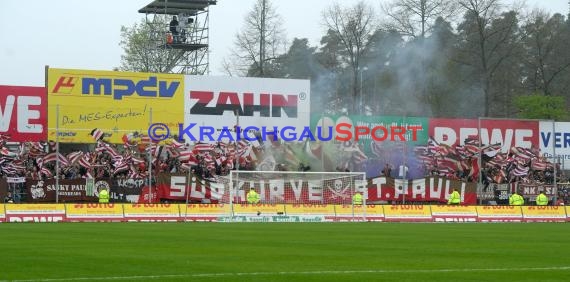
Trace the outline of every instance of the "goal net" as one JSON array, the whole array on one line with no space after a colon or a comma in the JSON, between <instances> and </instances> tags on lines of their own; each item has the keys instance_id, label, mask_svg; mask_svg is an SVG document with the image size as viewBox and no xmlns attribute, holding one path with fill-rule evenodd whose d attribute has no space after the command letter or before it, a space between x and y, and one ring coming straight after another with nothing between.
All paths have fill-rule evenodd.
<instances>
[{"instance_id":1,"label":"goal net","mask_svg":"<svg viewBox=\"0 0 570 282\"><path fill-rule=\"evenodd\" d=\"M224 187L229 188L229 195L220 199L219 204L228 204L231 221L282 221L286 220L299 221L343 221L366 220L367 181L364 173L348 172L293 172L271 171L231 171L229 175L218 179ZM258 201L248 201L248 193L253 189L258 195ZM358 192L361 196L361 201L355 201L354 196Z\"/></svg>"}]
</instances>

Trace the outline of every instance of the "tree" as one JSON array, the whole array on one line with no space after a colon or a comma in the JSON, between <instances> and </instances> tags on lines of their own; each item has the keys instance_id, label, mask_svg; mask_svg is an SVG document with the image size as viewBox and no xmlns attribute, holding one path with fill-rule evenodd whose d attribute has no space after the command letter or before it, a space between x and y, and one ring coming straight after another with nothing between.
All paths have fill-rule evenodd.
<instances>
[{"instance_id":1,"label":"tree","mask_svg":"<svg viewBox=\"0 0 570 282\"><path fill-rule=\"evenodd\" d=\"M168 19L163 16L156 16L152 22L148 22L143 18L140 23L136 23L131 27L121 26L121 40L119 44L123 49L124 53L121 57L121 61L119 70L124 71L164 73L174 73L186 71L176 69L176 65L183 64L188 59L184 51L169 48L165 48L166 30L157 29L160 27L164 27L168 26Z\"/></svg>"},{"instance_id":2,"label":"tree","mask_svg":"<svg viewBox=\"0 0 570 282\"><path fill-rule=\"evenodd\" d=\"M341 7L338 3L331 6L323 11L323 16L325 27L337 38L345 53L341 55L341 61L351 70L352 84L352 98L353 112L357 112L356 109L357 104L356 102L359 95L359 72L363 66L360 59L363 57L369 36L376 28L375 23L375 14L373 8L361 1L351 7L345 8Z\"/></svg>"},{"instance_id":3,"label":"tree","mask_svg":"<svg viewBox=\"0 0 570 282\"><path fill-rule=\"evenodd\" d=\"M322 72L312 79L311 84L312 93L316 93L322 99L320 103L311 103L317 107L322 107L322 111L331 114L342 112L342 109L349 105L352 100L350 96L342 95L350 90L342 88L348 83L343 83L344 71L342 60L341 58L346 55L344 48L339 39L336 32L329 29L325 35L320 39L320 47L315 53L315 58L319 66L322 66Z\"/></svg>"},{"instance_id":4,"label":"tree","mask_svg":"<svg viewBox=\"0 0 570 282\"><path fill-rule=\"evenodd\" d=\"M519 111L519 117L529 119L543 119L562 120L568 118L568 114L566 108L563 97L559 96L548 96L537 94L534 95L522 96L515 98L515 103Z\"/></svg>"},{"instance_id":5,"label":"tree","mask_svg":"<svg viewBox=\"0 0 570 282\"><path fill-rule=\"evenodd\" d=\"M284 53L286 41L284 33L281 27L283 26L281 16L277 13L269 0L257 0L253 8L246 16L243 29L236 36L234 45L236 46L229 59L225 61L223 67L228 74L232 74L236 72L240 75L259 77L272 77L272 72L271 68L272 63L280 54Z\"/></svg>"},{"instance_id":6,"label":"tree","mask_svg":"<svg viewBox=\"0 0 570 282\"><path fill-rule=\"evenodd\" d=\"M470 105L469 97L461 97L463 92L462 71L459 64L452 60L454 51L454 46L457 41L457 35L453 33L453 29L451 23L440 17L435 21L430 34L422 43L424 50L430 50L425 66L426 85L425 94L422 98L425 104L429 106L429 116L440 117L470 116L469 108L462 105Z\"/></svg>"},{"instance_id":7,"label":"tree","mask_svg":"<svg viewBox=\"0 0 570 282\"><path fill-rule=\"evenodd\" d=\"M403 35L415 38L425 38L427 33L431 31L436 19L440 18L446 21L455 15L459 7L456 0L395 0L382 7L390 21L384 24L386 30L395 30L399 32Z\"/></svg>"},{"instance_id":8,"label":"tree","mask_svg":"<svg viewBox=\"0 0 570 282\"><path fill-rule=\"evenodd\" d=\"M386 31L379 28L368 38L368 43L362 59L363 65L367 66L368 70L364 73L363 92L365 104L370 108L372 114L381 114L394 113L395 107L405 107L405 105L394 105L399 99L400 95L397 85L399 83L397 69L400 66L394 66L397 57L400 53L400 50L405 46L402 36L397 31L393 30Z\"/></svg>"},{"instance_id":9,"label":"tree","mask_svg":"<svg viewBox=\"0 0 570 282\"><path fill-rule=\"evenodd\" d=\"M482 90L483 98L483 116L490 116L492 103L491 102L493 91L493 78L501 65L517 50L512 46L518 39L517 34L518 24L518 20L514 11L507 13L501 13L501 7L498 0L462 0L458 3L466 10L463 21L458 27L460 39L459 46L459 51L462 53L457 57L458 61L472 68L474 77Z\"/></svg>"},{"instance_id":10,"label":"tree","mask_svg":"<svg viewBox=\"0 0 570 282\"><path fill-rule=\"evenodd\" d=\"M570 70L570 55L566 49L570 44L570 27L565 23L564 16L557 14L551 16L544 12L540 11L534 11L531 15L530 19L523 27L524 34L525 54L524 58L525 74L525 83L527 88L531 91L539 91L546 95L555 95L564 93L564 89L556 86L556 82L563 80L568 74Z\"/></svg>"},{"instance_id":11,"label":"tree","mask_svg":"<svg viewBox=\"0 0 570 282\"><path fill-rule=\"evenodd\" d=\"M286 53L278 57L274 62L275 77L299 79L309 79L318 73L323 71L323 67L318 64L315 57L316 47L310 47L309 44L308 39L304 38L303 39L295 38Z\"/></svg>"},{"instance_id":12,"label":"tree","mask_svg":"<svg viewBox=\"0 0 570 282\"><path fill-rule=\"evenodd\" d=\"M336 81L328 70L317 61L316 48L309 46L308 39L301 39L295 38L292 43L287 53L280 56L276 59L272 67L275 72L275 77L279 77L297 79L310 79L311 83L311 112L327 112L331 110L330 103L337 88Z\"/></svg>"}]
</instances>

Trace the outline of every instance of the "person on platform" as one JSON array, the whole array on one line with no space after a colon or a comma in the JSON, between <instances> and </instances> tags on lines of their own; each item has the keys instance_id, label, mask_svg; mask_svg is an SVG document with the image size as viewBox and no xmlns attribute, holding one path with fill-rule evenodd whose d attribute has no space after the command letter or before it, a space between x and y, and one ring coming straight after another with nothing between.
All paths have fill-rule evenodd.
<instances>
[{"instance_id":1,"label":"person on platform","mask_svg":"<svg viewBox=\"0 0 570 282\"><path fill-rule=\"evenodd\" d=\"M539 195L536 198L536 205L540 206L544 206L548 205L549 200L548 198L543 191L540 191Z\"/></svg>"},{"instance_id":2,"label":"person on platform","mask_svg":"<svg viewBox=\"0 0 570 282\"><path fill-rule=\"evenodd\" d=\"M169 29L173 36L174 43L179 43L179 31L178 33L179 23L177 17L178 16L173 16L173 17L169 25Z\"/></svg>"},{"instance_id":3,"label":"person on platform","mask_svg":"<svg viewBox=\"0 0 570 282\"><path fill-rule=\"evenodd\" d=\"M521 195L516 192L514 192L509 198L509 205L517 206L521 206L524 205L524 199Z\"/></svg>"},{"instance_id":4,"label":"person on platform","mask_svg":"<svg viewBox=\"0 0 570 282\"><path fill-rule=\"evenodd\" d=\"M251 188L249 192L248 192L246 197L249 204L255 204L259 203L260 199L260 197L258 193L253 189L255 188Z\"/></svg>"},{"instance_id":5,"label":"person on platform","mask_svg":"<svg viewBox=\"0 0 570 282\"><path fill-rule=\"evenodd\" d=\"M454 191L452 192L450 197L448 201L448 205L459 205L461 201L461 196L458 190L459 189L454 189Z\"/></svg>"}]
</instances>

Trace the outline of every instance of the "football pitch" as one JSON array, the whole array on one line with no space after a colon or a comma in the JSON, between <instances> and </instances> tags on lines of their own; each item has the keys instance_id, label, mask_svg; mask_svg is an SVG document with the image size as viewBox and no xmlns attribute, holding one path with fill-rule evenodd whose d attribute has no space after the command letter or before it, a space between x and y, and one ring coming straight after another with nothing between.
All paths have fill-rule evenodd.
<instances>
[{"instance_id":1,"label":"football pitch","mask_svg":"<svg viewBox=\"0 0 570 282\"><path fill-rule=\"evenodd\" d=\"M570 223L494 223L486 224L464 223L419 224L403 223L57 223L29 224L5 223L0 225L0 281L566 281L570 280Z\"/></svg>"}]
</instances>

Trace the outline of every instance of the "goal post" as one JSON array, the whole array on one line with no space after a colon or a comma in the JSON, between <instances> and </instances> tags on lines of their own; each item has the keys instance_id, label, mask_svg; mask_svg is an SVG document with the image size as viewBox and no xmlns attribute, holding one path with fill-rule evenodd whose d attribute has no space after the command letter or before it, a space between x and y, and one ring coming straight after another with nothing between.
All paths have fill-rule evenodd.
<instances>
[{"instance_id":1,"label":"goal post","mask_svg":"<svg viewBox=\"0 0 570 282\"><path fill-rule=\"evenodd\" d=\"M365 220L366 214L367 182L365 173L361 172L303 172L281 171L241 171L235 170L230 172L228 181L230 192L228 202L231 206L232 216L239 216L245 214L250 215L253 211L258 215L263 214L282 215L286 216L294 213L299 214L306 213L306 215L317 214L324 216L334 216L359 217ZM248 203L247 194L252 188L259 196L259 203ZM362 196L362 204L354 203L352 198L358 191Z\"/></svg>"}]
</instances>

